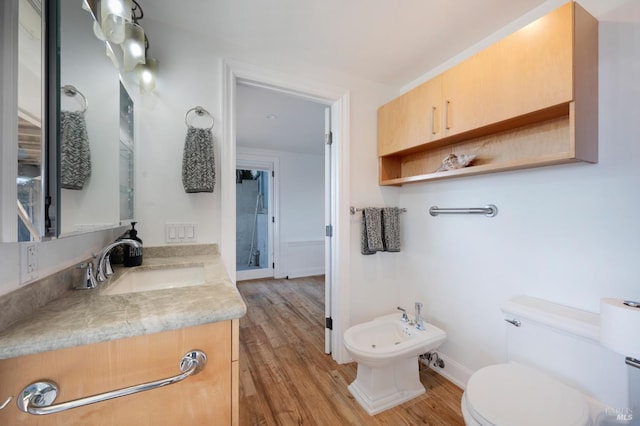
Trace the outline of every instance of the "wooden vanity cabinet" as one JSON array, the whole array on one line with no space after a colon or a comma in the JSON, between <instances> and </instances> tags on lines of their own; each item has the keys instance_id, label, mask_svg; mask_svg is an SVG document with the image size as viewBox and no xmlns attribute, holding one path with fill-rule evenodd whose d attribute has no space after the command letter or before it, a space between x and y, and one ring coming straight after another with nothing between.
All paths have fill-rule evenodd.
<instances>
[{"instance_id":1,"label":"wooden vanity cabinet","mask_svg":"<svg viewBox=\"0 0 640 426\"><path fill-rule=\"evenodd\" d=\"M409 111L411 103L403 102L403 110L395 110L396 100L380 107L378 125L378 149L380 160L379 184L384 185L401 185L405 183L578 161L597 162L598 58L598 40L597 21L576 3L568 3L492 45L399 98L421 98L420 107ZM433 173L448 153L477 155L472 167L452 171ZM423 105L434 102L436 114L440 121L430 128L431 133L410 130L430 127L430 108ZM422 99L427 91L422 86L437 86L441 97L440 101ZM411 134L411 139L399 140Z\"/></svg>"},{"instance_id":2,"label":"wooden vanity cabinet","mask_svg":"<svg viewBox=\"0 0 640 426\"><path fill-rule=\"evenodd\" d=\"M44 379L50 379L59 385L58 403L173 376L180 373L179 362L187 351L198 349L206 353L207 363L202 371L180 382L160 388L49 415L37 416L21 412L13 401L0 412L0 425L88 425L131 426L156 425L232 425L238 423L238 320L230 320L142 336L121 339L19 357L0 361L0 388L4 395L9 394L17 397L26 385Z\"/></svg>"}]
</instances>

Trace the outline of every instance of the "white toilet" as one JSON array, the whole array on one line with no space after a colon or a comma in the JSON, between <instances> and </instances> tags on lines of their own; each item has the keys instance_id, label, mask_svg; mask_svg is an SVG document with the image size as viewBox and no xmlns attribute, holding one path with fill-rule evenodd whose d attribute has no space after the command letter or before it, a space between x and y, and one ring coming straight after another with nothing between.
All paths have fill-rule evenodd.
<instances>
[{"instance_id":1,"label":"white toilet","mask_svg":"<svg viewBox=\"0 0 640 426\"><path fill-rule=\"evenodd\" d=\"M475 373L468 382L461 402L463 417L467 426L485 426L502 425L523 426L527 425L536 426L585 426L590 425L589 407L585 398L580 392L538 371L520 364L499 364L483 368Z\"/></svg>"},{"instance_id":2,"label":"white toilet","mask_svg":"<svg viewBox=\"0 0 640 426\"><path fill-rule=\"evenodd\" d=\"M461 405L464 420L467 426L507 425L512 426L580 426L591 425L606 412L604 407L624 407L626 395L621 390L619 384L625 381L622 364L615 354L598 344L598 315L526 296L519 296L507 302L502 309L511 325L507 326L507 342L509 363L493 365L480 369L471 376L463 394Z\"/></svg>"},{"instance_id":3,"label":"white toilet","mask_svg":"<svg viewBox=\"0 0 640 426\"><path fill-rule=\"evenodd\" d=\"M418 356L438 348L446 337L446 332L426 322L423 330L419 330L412 324L401 321L401 314L391 314L348 328L344 335L344 344L351 357L358 363L356 380L347 387L354 397L369 415L374 415L392 407L399 405L424 393L425 389L420 381L419 372Z\"/></svg>"}]
</instances>

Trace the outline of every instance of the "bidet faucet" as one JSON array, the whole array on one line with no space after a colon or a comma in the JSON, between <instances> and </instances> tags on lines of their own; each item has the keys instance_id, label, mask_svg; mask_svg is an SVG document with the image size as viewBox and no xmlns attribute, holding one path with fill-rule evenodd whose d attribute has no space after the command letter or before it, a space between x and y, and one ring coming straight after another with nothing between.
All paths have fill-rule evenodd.
<instances>
[{"instance_id":1,"label":"bidet faucet","mask_svg":"<svg viewBox=\"0 0 640 426\"><path fill-rule=\"evenodd\" d=\"M399 306L396 308L401 311L402 311L401 321L404 322L409 322L409 319L405 309Z\"/></svg>"},{"instance_id":2,"label":"bidet faucet","mask_svg":"<svg viewBox=\"0 0 640 426\"><path fill-rule=\"evenodd\" d=\"M424 321L421 316L421 310L423 306L423 303L419 302L415 302L415 324L417 329L419 330L423 330L425 329L424 325Z\"/></svg>"},{"instance_id":3,"label":"bidet faucet","mask_svg":"<svg viewBox=\"0 0 640 426\"><path fill-rule=\"evenodd\" d=\"M136 240L128 239L122 239L114 242L108 245L104 248L101 251L97 256L96 278L98 282L102 282L106 280L108 276L112 275L113 271L111 267L109 256L110 251L114 248L119 245L128 245L137 248L141 248L142 244Z\"/></svg>"}]
</instances>

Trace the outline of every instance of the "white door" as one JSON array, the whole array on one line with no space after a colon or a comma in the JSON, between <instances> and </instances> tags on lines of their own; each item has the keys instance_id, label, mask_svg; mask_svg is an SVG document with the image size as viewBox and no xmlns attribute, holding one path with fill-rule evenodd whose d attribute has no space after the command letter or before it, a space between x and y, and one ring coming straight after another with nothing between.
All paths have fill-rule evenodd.
<instances>
[{"instance_id":1,"label":"white door","mask_svg":"<svg viewBox=\"0 0 640 426\"><path fill-rule=\"evenodd\" d=\"M332 216L333 208L333 194L334 192L332 174L332 145L331 118L331 108L327 107L325 110L325 186L324 190L325 194L325 294L325 353L330 355L332 347L331 343L332 337L332 315L331 304L332 282L332 254L333 220Z\"/></svg>"}]
</instances>

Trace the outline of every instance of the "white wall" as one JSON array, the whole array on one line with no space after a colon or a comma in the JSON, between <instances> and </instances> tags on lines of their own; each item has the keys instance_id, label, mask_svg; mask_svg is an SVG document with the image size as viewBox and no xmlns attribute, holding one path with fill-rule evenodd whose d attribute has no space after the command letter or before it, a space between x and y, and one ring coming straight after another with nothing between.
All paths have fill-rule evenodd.
<instances>
[{"instance_id":1,"label":"white wall","mask_svg":"<svg viewBox=\"0 0 640 426\"><path fill-rule=\"evenodd\" d=\"M403 252L394 266L396 286L400 294L398 303L410 307L414 301L424 301L426 317L447 331L448 337L440 351L470 371L505 359L505 323L499 309L502 303L514 295L525 294L598 313L600 297L640 299L640 289L636 267L640 250L640 223L637 212L640 208L640 145L637 140L640 133L639 81L640 59L636 50L640 42L640 3L629 1L618 8L596 17L600 19L599 114L599 163L567 165L456 179L441 182L407 185L398 190L400 206L408 208L402 222ZM430 216L427 211L430 206L451 207L483 206L489 203L496 204L500 212L494 219L481 216ZM392 298L386 303L388 312L396 308ZM595 0L581 2L588 9Z\"/></svg>"},{"instance_id":2,"label":"white wall","mask_svg":"<svg viewBox=\"0 0 640 426\"><path fill-rule=\"evenodd\" d=\"M145 245L156 246L165 244L165 222L187 222L196 224L196 243L219 243L220 224L219 213L221 206L219 184L221 177L219 173L221 123L220 100L220 59L200 37L174 32L167 26L157 27L145 21L144 26L152 43L148 55L158 58L158 71L157 88L152 94L144 95L136 107L139 114L138 138L136 142L135 217L138 222L139 235ZM182 157L187 128L184 121L186 111L198 105L203 107L215 117L215 125L213 130L216 161L216 186L213 193L186 194L182 185ZM189 117L190 123L197 126L211 125L209 121L194 119L195 114L191 113Z\"/></svg>"}]
</instances>

